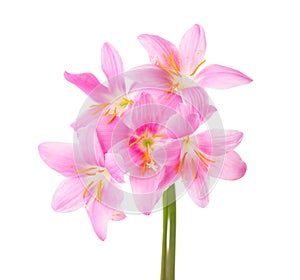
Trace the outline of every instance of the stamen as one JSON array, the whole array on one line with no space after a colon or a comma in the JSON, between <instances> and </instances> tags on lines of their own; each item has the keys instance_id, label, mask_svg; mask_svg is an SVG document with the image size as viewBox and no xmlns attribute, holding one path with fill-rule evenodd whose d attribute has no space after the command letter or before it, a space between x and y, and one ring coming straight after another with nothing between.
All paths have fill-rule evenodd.
<instances>
[{"instance_id":1,"label":"stamen","mask_svg":"<svg viewBox=\"0 0 300 280\"><path fill-rule=\"evenodd\" d=\"M88 168L83 169L79 170L76 170L75 172L76 174L80 173L84 173L92 170L97 169L97 167L90 167Z\"/></svg>"},{"instance_id":2,"label":"stamen","mask_svg":"<svg viewBox=\"0 0 300 280\"><path fill-rule=\"evenodd\" d=\"M126 108L129 104L133 105L135 103L133 101L128 99L124 97L124 99L123 97L119 104L120 107L122 108Z\"/></svg>"},{"instance_id":3,"label":"stamen","mask_svg":"<svg viewBox=\"0 0 300 280\"><path fill-rule=\"evenodd\" d=\"M100 108L90 114L93 116L97 114L103 110L103 108Z\"/></svg>"},{"instance_id":4,"label":"stamen","mask_svg":"<svg viewBox=\"0 0 300 280\"><path fill-rule=\"evenodd\" d=\"M192 76L196 73L200 66L206 62L206 60L204 60L198 64L194 70L190 75L191 76Z\"/></svg>"},{"instance_id":5,"label":"stamen","mask_svg":"<svg viewBox=\"0 0 300 280\"><path fill-rule=\"evenodd\" d=\"M100 202L101 196L101 188L102 190L103 182L101 181L99 181L97 186L96 195L96 199L99 203Z\"/></svg>"},{"instance_id":6,"label":"stamen","mask_svg":"<svg viewBox=\"0 0 300 280\"><path fill-rule=\"evenodd\" d=\"M101 107L102 109L109 105L110 105L110 103L106 103L100 104L101 103L97 104L93 104L88 107L92 108L97 107Z\"/></svg>"},{"instance_id":7,"label":"stamen","mask_svg":"<svg viewBox=\"0 0 300 280\"><path fill-rule=\"evenodd\" d=\"M95 181L92 181L85 187L82 197L85 198L87 193L89 189L92 185L94 182Z\"/></svg>"},{"instance_id":8,"label":"stamen","mask_svg":"<svg viewBox=\"0 0 300 280\"><path fill-rule=\"evenodd\" d=\"M153 134L152 137L155 138L164 138L167 136L164 134Z\"/></svg>"},{"instance_id":9,"label":"stamen","mask_svg":"<svg viewBox=\"0 0 300 280\"><path fill-rule=\"evenodd\" d=\"M170 55L172 64L174 71L175 69L178 74L180 73L180 70L178 64L175 59L175 57L173 53L174 52L170 52Z\"/></svg>"},{"instance_id":10,"label":"stamen","mask_svg":"<svg viewBox=\"0 0 300 280\"><path fill-rule=\"evenodd\" d=\"M178 74L167 67L161 64L160 61L157 62L159 66L160 67L167 72L172 75L178 76Z\"/></svg>"},{"instance_id":11,"label":"stamen","mask_svg":"<svg viewBox=\"0 0 300 280\"><path fill-rule=\"evenodd\" d=\"M191 161L192 172L193 170L194 175L194 179L197 179L197 172L194 160L193 158Z\"/></svg>"},{"instance_id":12,"label":"stamen","mask_svg":"<svg viewBox=\"0 0 300 280\"><path fill-rule=\"evenodd\" d=\"M110 108L108 108L103 114L103 116L107 116L109 114L110 110Z\"/></svg>"},{"instance_id":13,"label":"stamen","mask_svg":"<svg viewBox=\"0 0 300 280\"><path fill-rule=\"evenodd\" d=\"M146 166L147 163L149 163L149 148L147 144L145 153L144 158L144 165Z\"/></svg>"},{"instance_id":14,"label":"stamen","mask_svg":"<svg viewBox=\"0 0 300 280\"><path fill-rule=\"evenodd\" d=\"M144 136L142 136L133 142L129 144L129 147L131 147L138 143L143 139L144 139Z\"/></svg>"},{"instance_id":15,"label":"stamen","mask_svg":"<svg viewBox=\"0 0 300 280\"><path fill-rule=\"evenodd\" d=\"M194 150L194 151L196 154L204 159L209 162L216 162L212 160L207 158L208 157L206 157L199 151Z\"/></svg>"},{"instance_id":16,"label":"stamen","mask_svg":"<svg viewBox=\"0 0 300 280\"><path fill-rule=\"evenodd\" d=\"M148 168L154 170L152 171L157 171L157 167L153 161L150 162L152 163L146 163L146 165Z\"/></svg>"},{"instance_id":17,"label":"stamen","mask_svg":"<svg viewBox=\"0 0 300 280\"><path fill-rule=\"evenodd\" d=\"M184 154L182 160L179 162L180 163L176 165L176 174L178 174L181 170L183 165L184 165L187 154L187 152L184 153L186 154Z\"/></svg>"},{"instance_id":18,"label":"stamen","mask_svg":"<svg viewBox=\"0 0 300 280\"><path fill-rule=\"evenodd\" d=\"M167 56L163 54L164 59L165 59L170 67L175 70L175 75L177 76L181 76L180 74L180 70L178 65L176 61L175 62L175 58L173 52L170 52L170 56Z\"/></svg>"},{"instance_id":19,"label":"stamen","mask_svg":"<svg viewBox=\"0 0 300 280\"><path fill-rule=\"evenodd\" d=\"M97 174L95 173L85 173L86 176L95 176Z\"/></svg>"},{"instance_id":20,"label":"stamen","mask_svg":"<svg viewBox=\"0 0 300 280\"><path fill-rule=\"evenodd\" d=\"M205 163L205 159L211 162L210 160L209 160L205 157L198 151L194 150L194 151L198 157L200 161L201 161L204 166L205 171L207 172L208 170L208 165L206 161Z\"/></svg>"},{"instance_id":21,"label":"stamen","mask_svg":"<svg viewBox=\"0 0 300 280\"><path fill-rule=\"evenodd\" d=\"M125 101L129 104L133 105L135 103L133 101L126 98L123 98L124 102Z\"/></svg>"},{"instance_id":22,"label":"stamen","mask_svg":"<svg viewBox=\"0 0 300 280\"><path fill-rule=\"evenodd\" d=\"M145 137L148 138L149 130L147 126L145 132Z\"/></svg>"},{"instance_id":23,"label":"stamen","mask_svg":"<svg viewBox=\"0 0 300 280\"><path fill-rule=\"evenodd\" d=\"M117 115L117 111L115 110L117 110L115 106L114 111L111 118L107 121L107 124L111 123L116 117Z\"/></svg>"}]
</instances>

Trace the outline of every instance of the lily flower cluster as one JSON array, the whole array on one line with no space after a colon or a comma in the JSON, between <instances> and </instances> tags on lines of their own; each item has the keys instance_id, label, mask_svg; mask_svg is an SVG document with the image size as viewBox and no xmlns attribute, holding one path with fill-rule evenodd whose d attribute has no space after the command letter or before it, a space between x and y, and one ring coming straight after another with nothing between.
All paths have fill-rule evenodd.
<instances>
[{"instance_id":1,"label":"lily flower cluster","mask_svg":"<svg viewBox=\"0 0 300 280\"><path fill-rule=\"evenodd\" d=\"M107 83L103 84L91 73L72 74L65 72L65 78L86 93L88 98L76 120L72 125L74 129L74 143L66 143L48 142L40 144L39 151L41 158L53 169L66 177L54 194L52 204L53 210L61 212L73 211L84 206L87 212L97 236L103 241L106 237L108 220L118 221L123 220L127 211L137 211L149 215L158 204L163 193L171 185L180 180L194 202L201 207L205 207L209 200L210 178L219 178L230 180L240 179L245 173L246 165L234 150L241 141L243 135L240 131L214 128L206 129L205 125L217 112L205 89L210 88L224 89L248 83L253 81L241 72L221 65L209 65L205 67L205 58L206 42L204 30L200 25L195 25L183 35L178 48L170 42L158 36L145 34L138 36L139 40L149 54L151 63L124 72L123 61L116 49L107 42L102 47L102 69L107 78Z\"/></svg>"}]
</instances>

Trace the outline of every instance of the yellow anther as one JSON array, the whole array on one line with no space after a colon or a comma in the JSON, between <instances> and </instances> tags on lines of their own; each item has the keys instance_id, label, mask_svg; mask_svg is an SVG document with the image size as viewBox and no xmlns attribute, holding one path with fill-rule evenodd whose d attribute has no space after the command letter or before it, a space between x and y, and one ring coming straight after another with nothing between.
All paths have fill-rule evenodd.
<instances>
[{"instance_id":1,"label":"yellow anther","mask_svg":"<svg viewBox=\"0 0 300 280\"><path fill-rule=\"evenodd\" d=\"M103 114L103 116L105 116L109 114L110 110L110 108L108 108Z\"/></svg>"},{"instance_id":2,"label":"yellow anther","mask_svg":"<svg viewBox=\"0 0 300 280\"><path fill-rule=\"evenodd\" d=\"M177 73L173 71L169 68L165 66L158 61L157 62L159 66L160 67L167 72L172 75L178 76L178 73Z\"/></svg>"},{"instance_id":3,"label":"yellow anther","mask_svg":"<svg viewBox=\"0 0 300 280\"><path fill-rule=\"evenodd\" d=\"M88 168L83 169L79 170L76 170L75 172L76 174L81 173L85 173L92 170L97 169L97 167L90 167Z\"/></svg>"},{"instance_id":4,"label":"yellow anther","mask_svg":"<svg viewBox=\"0 0 300 280\"><path fill-rule=\"evenodd\" d=\"M194 152L199 156L197 157L202 157L204 159L209 162L215 162L213 160L209 159L206 157L199 151L194 150Z\"/></svg>"},{"instance_id":5,"label":"yellow anther","mask_svg":"<svg viewBox=\"0 0 300 280\"><path fill-rule=\"evenodd\" d=\"M145 132L145 137L148 138L149 130L147 126Z\"/></svg>"},{"instance_id":6,"label":"yellow anther","mask_svg":"<svg viewBox=\"0 0 300 280\"><path fill-rule=\"evenodd\" d=\"M85 173L86 176L95 176L97 174L95 173Z\"/></svg>"},{"instance_id":7,"label":"yellow anther","mask_svg":"<svg viewBox=\"0 0 300 280\"><path fill-rule=\"evenodd\" d=\"M170 65L178 74L180 73L180 69L178 64L175 59L175 57L172 51L170 54L171 61L170 59L171 62Z\"/></svg>"},{"instance_id":8,"label":"yellow anther","mask_svg":"<svg viewBox=\"0 0 300 280\"><path fill-rule=\"evenodd\" d=\"M129 147L131 147L138 143L143 139L144 139L144 136L142 136L133 142L129 144Z\"/></svg>"},{"instance_id":9,"label":"yellow anther","mask_svg":"<svg viewBox=\"0 0 300 280\"><path fill-rule=\"evenodd\" d=\"M167 136L164 134L153 134L152 137L155 138L164 138Z\"/></svg>"},{"instance_id":10,"label":"yellow anther","mask_svg":"<svg viewBox=\"0 0 300 280\"><path fill-rule=\"evenodd\" d=\"M206 62L206 60L204 60L198 64L194 70L190 75L191 76L192 76L196 73L200 66Z\"/></svg>"},{"instance_id":11,"label":"yellow anther","mask_svg":"<svg viewBox=\"0 0 300 280\"><path fill-rule=\"evenodd\" d=\"M103 184L102 180L101 182L100 180L97 185L96 195L96 199L99 203L101 200L101 192Z\"/></svg>"},{"instance_id":12,"label":"yellow anther","mask_svg":"<svg viewBox=\"0 0 300 280\"><path fill-rule=\"evenodd\" d=\"M119 104L120 107L125 108L130 104L132 105L135 103L133 101L128 99L124 97L125 98L122 98L121 102Z\"/></svg>"},{"instance_id":13,"label":"yellow anther","mask_svg":"<svg viewBox=\"0 0 300 280\"><path fill-rule=\"evenodd\" d=\"M117 110L115 106L113 113L111 117L107 122L108 125L110 123L116 118L117 114Z\"/></svg>"},{"instance_id":14,"label":"yellow anther","mask_svg":"<svg viewBox=\"0 0 300 280\"><path fill-rule=\"evenodd\" d=\"M93 183L94 185L94 181L92 181L85 187L82 197L85 198L87 193L89 189L92 185Z\"/></svg>"},{"instance_id":15,"label":"yellow anther","mask_svg":"<svg viewBox=\"0 0 300 280\"><path fill-rule=\"evenodd\" d=\"M194 179L197 179L197 170L195 164L194 159L191 160L191 165L194 176Z\"/></svg>"},{"instance_id":16,"label":"yellow anther","mask_svg":"<svg viewBox=\"0 0 300 280\"><path fill-rule=\"evenodd\" d=\"M181 160L176 166L176 174L178 174L181 170L183 165L184 165L187 154L187 152L185 152Z\"/></svg>"},{"instance_id":17,"label":"yellow anther","mask_svg":"<svg viewBox=\"0 0 300 280\"><path fill-rule=\"evenodd\" d=\"M99 107L103 109L104 108L108 106L109 105L111 104L109 103L104 103L102 104L94 104L90 105L90 108Z\"/></svg>"}]
</instances>

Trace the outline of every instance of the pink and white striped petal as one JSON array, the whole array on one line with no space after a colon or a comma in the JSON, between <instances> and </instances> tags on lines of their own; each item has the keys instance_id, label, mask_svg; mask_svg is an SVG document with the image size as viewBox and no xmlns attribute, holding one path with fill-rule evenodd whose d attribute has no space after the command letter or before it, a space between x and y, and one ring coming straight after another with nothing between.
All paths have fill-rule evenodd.
<instances>
[{"instance_id":1,"label":"pink and white striped petal","mask_svg":"<svg viewBox=\"0 0 300 280\"><path fill-rule=\"evenodd\" d=\"M52 207L55 211L60 212L68 212L76 210L80 208L84 205L85 202L83 196L84 188L82 183L79 177L74 177L76 178L69 178L65 180L61 183L56 191L53 196L52 203Z\"/></svg>"},{"instance_id":2,"label":"pink and white striped petal","mask_svg":"<svg viewBox=\"0 0 300 280\"><path fill-rule=\"evenodd\" d=\"M76 166L74 160L73 145L69 143L50 142L46 142L39 145L38 149L41 157L48 166L58 172L67 177L75 176Z\"/></svg>"},{"instance_id":3,"label":"pink and white striped petal","mask_svg":"<svg viewBox=\"0 0 300 280\"><path fill-rule=\"evenodd\" d=\"M91 201L87 203L86 209L94 230L98 237L103 241L106 239L108 221L111 220L121 220L125 218L125 215L103 205L93 198L92 199L92 203Z\"/></svg>"},{"instance_id":4,"label":"pink and white striped petal","mask_svg":"<svg viewBox=\"0 0 300 280\"><path fill-rule=\"evenodd\" d=\"M233 87L238 86L252 82L252 79L247 76L241 72L237 70L224 66L213 64L206 67L201 71L197 74L196 79L201 87L207 88L224 89Z\"/></svg>"},{"instance_id":5,"label":"pink and white striped petal","mask_svg":"<svg viewBox=\"0 0 300 280\"><path fill-rule=\"evenodd\" d=\"M225 155L225 157L220 157L219 161L216 157L214 164L213 162L210 167L209 171L212 176L227 180L235 180L239 179L244 176L247 169L247 165L246 164L236 152L232 151Z\"/></svg>"},{"instance_id":6,"label":"pink and white striped petal","mask_svg":"<svg viewBox=\"0 0 300 280\"><path fill-rule=\"evenodd\" d=\"M101 59L102 65L102 69L106 76L108 80L110 87L111 91L114 92L118 91L121 93L125 93L125 83L124 79L121 75L124 71L123 63L121 58L118 52L111 44L107 43L105 43L102 48L102 54Z\"/></svg>"},{"instance_id":7,"label":"pink and white striped petal","mask_svg":"<svg viewBox=\"0 0 300 280\"><path fill-rule=\"evenodd\" d=\"M202 178L198 178L193 181L193 183L189 186L188 191L188 192L193 201L199 206L203 208L206 207L209 202L209 197L208 188L206 182L201 179Z\"/></svg>"},{"instance_id":8,"label":"pink and white striped petal","mask_svg":"<svg viewBox=\"0 0 300 280\"><path fill-rule=\"evenodd\" d=\"M201 133L196 136L198 144L200 150L209 155L213 155L215 156L222 155L231 151L241 143L243 137L243 133L239 131L235 130L222 130L212 129Z\"/></svg>"},{"instance_id":9,"label":"pink and white striped petal","mask_svg":"<svg viewBox=\"0 0 300 280\"><path fill-rule=\"evenodd\" d=\"M194 74L198 69L198 65L200 65L203 60L205 54L206 48L206 41L204 29L200 25L196 24L186 32L183 36L180 43L179 48L179 56L181 72L187 75Z\"/></svg>"},{"instance_id":10,"label":"pink and white striped petal","mask_svg":"<svg viewBox=\"0 0 300 280\"><path fill-rule=\"evenodd\" d=\"M139 36L138 37L138 38L140 42L144 47L147 51L149 55L151 63L156 65L163 66L163 68L169 69L174 72L174 67L178 66L179 62L178 55L178 51L176 47L171 42L156 35L143 34Z\"/></svg>"},{"instance_id":11,"label":"pink and white striped petal","mask_svg":"<svg viewBox=\"0 0 300 280\"><path fill-rule=\"evenodd\" d=\"M64 74L65 79L77 86L79 88L87 94L89 95L97 86L101 85L97 78L91 73L88 73L72 74L65 71Z\"/></svg>"}]
</instances>

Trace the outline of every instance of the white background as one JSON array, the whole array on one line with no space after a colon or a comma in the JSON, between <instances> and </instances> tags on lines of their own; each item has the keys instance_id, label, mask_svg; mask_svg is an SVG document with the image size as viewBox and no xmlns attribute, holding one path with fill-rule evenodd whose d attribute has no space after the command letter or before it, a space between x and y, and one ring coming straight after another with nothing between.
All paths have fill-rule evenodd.
<instances>
[{"instance_id":1,"label":"white background","mask_svg":"<svg viewBox=\"0 0 300 280\"><path fill-rule=\"evenodd\" d=\"M86 96L65 80L62 73L66 70L72 73L91 72L104 82L100 64L100 52L102 44L107 41L118 49L127 68L148 62L147 54L135 37L142 33L158 34L177 44L185 31L197 22L205 28L207 39L207 64L216 63L238 69L254 79L253 84L224 91L208 91L220 112L226 128L238 129L244 132L244 140L237 150L248 164L248 171L243 179L233 182L219 181L211 196L211 203L204 209L200 209L186 196L178 202L177 279L235 279L300 279L299 174L299 82L299 15L296 1L212 1L80 1L0 1L0 53L1 135L0 258L0 279L142 279L147 280L160 279L161 211L150 216L130 216L122 222L113 222L109 224L107 241L101 242L94 233L84 209L68 214L55 213L50 206L52 194L63 178L45 165L38 156L37 146L41 141L72 141L72 130L70 126Z\"/></svg>"}]
</instances>

